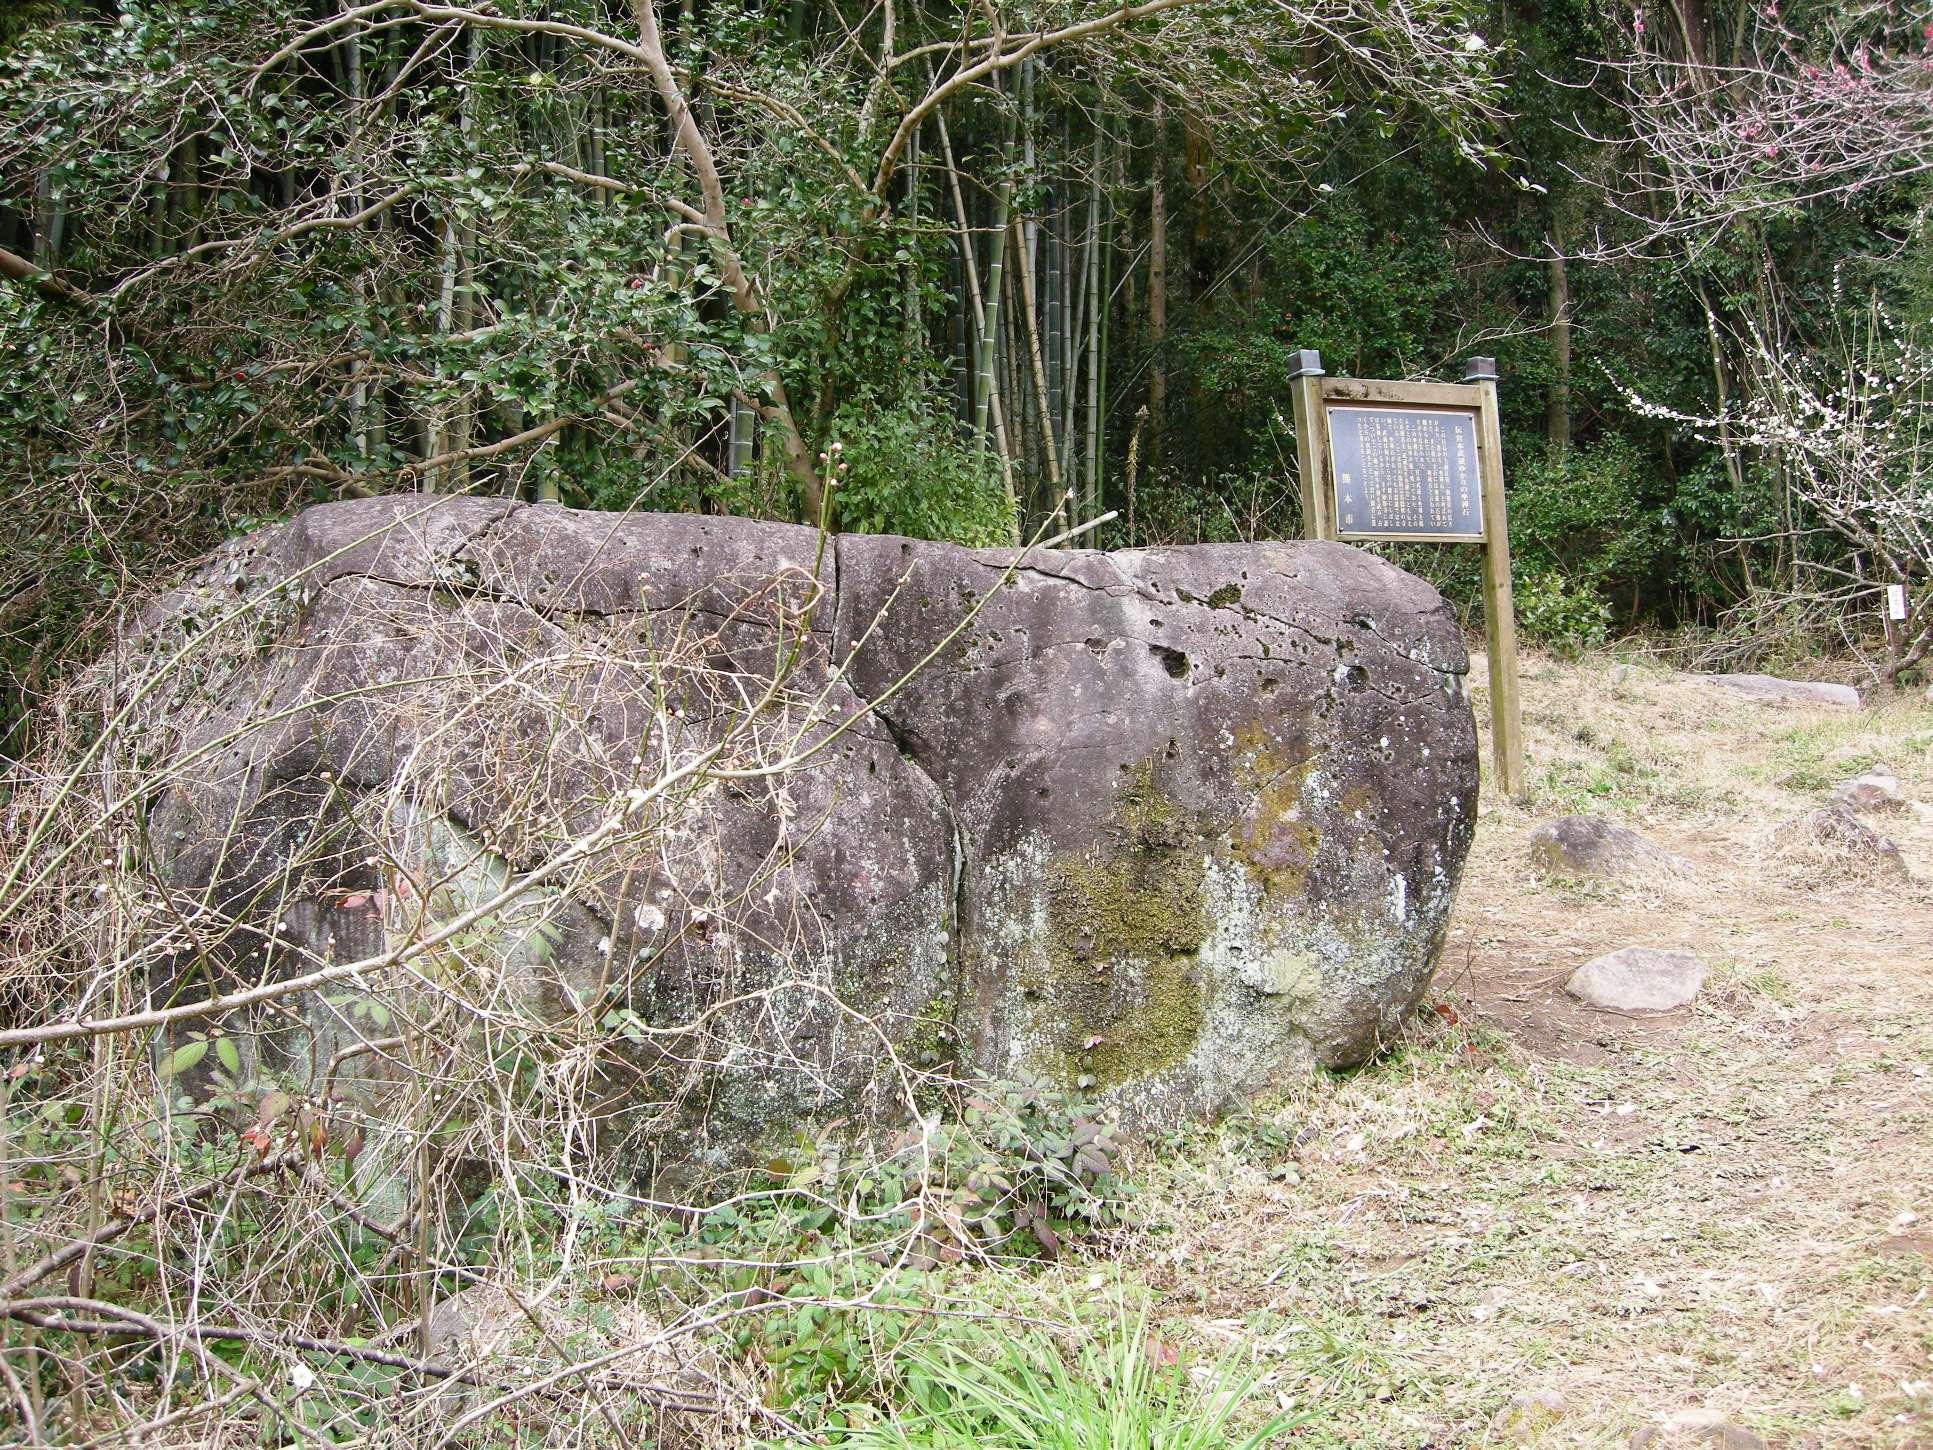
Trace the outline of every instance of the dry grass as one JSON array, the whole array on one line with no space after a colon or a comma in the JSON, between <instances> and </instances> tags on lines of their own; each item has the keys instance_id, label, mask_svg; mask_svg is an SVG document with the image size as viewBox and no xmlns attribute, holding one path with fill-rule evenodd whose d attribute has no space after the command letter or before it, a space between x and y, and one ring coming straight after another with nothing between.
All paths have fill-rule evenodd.
<instances>
[{"instance_id":1,"label":"dry grass","mask_svg":"<svg viewBox=\"0 0 1933 1450\"><path fill-rule=\"evenodd\" d=\"M1933 809L1871 818L1900 848L1912 880L1811 873L1797 880L1766 852L1778 824L1824 804L1836 782L1883 760L1909 798L1933 805L1933 710L1910 704L1852 715L1755 706L1665 672L1601 660L1525 662L1531 802L1486 801L1433 1001L1390 1053L1355 1074L1318 1077L1288 1100L1139 1153L1134 1223L1113 1241L1049 1266L953 1264L932 1275L937 1297L870 1309L874 1329L902 1313L999 1337L990 1313L1067 1323L1069 1339L1107 1331L1116 1297L1150 1301L1155 1342L1205 1381L1228 1364L1267 1376L1247 1415L1313 1411L1283 1443L1324 1447L1619 1446L1690 1411L1718 1414L1771 1446L1933 1446ZM569 1251L543 1255L519 1352L464 1355L492 1380L661 1341L620 1220L608 1245L595 1219L573 1224ZM1541 820L1585 810L1617 817L1690 864L1631 890L1540 877L1528 864L1527 838ZM696 1337L678 1341L677 1362L627 1360L619 1389L694 1372L734 1413L663 1418L659 1443L720 1447L772 1429L767 1364ZM1688 1011L1642 1019L1592 1011L1566 998L1560 983L1587 958L1630 944L1690 947L1711 966L1702 996ZM552 1444L622 1444L600 1415L620 1402L589 1396L554 1422ZM477 1426L475 1444L537 1443L536 1419ZM421 1395L421 1423L481 1406L481 1394ZM210 1443L200 1421L157 1443ZM901 1342L883 1334L869 1355L890 1365ZM499 1312L492 1344L514 1326Z\"/></svg>"},{"instance_id":2,"label":"dry grass","mask_svg":"<svg viewBox=\"0 0 1933 1450\"><path fill-rule=\"evenodd\" d=\"M1651 1429L1651 1448L1722 1442L1667 1429L1674 1417L1719 1416L1769 1446L1933 1447L1933 810L1873 818L1900 846L1913 881L1828 874L1798 884L1765 854L1776 825L1824 804L1836 782L1884 760L1908 797L1933 804L1933 713L1916 704L1843 715L1738 703L1678 675L1604 660L1526 662L1531 802L1487 801L1431 1007L1386 1057L1352 1075L1319 1077L1291 1099L1140 1153L1134 1225L1111 1244L1048 1266L952 1268L946 1300L966 1313L1046 1314L1080 1334L1104 1332L1115 1301L1151 1299L1153 1333L1202 1379L1235 1362L1267 1376L1249 1415L1314 1411L1283 1443L1316 1447L1618 1446ZM1526 859L1529 831L1554 815L1587 811L1611 814L1689 862L1689 870L1630 890L1539 877ZM1560 984L1581 961L1627 944L1690 947L1711 967L1702 996L1688 1011L1642 1019L1591 1011L1565 997Z\"/></svg>"},{"instance_id":3,"label":"dry grass","mask_svg":"<svg viewBox=\"0 0 1933 1450\"><path fill-rule=\"evenodd\" d=\"M1121 1264L1156 1289L1169 1333L1219 1349L1245 1342L1273 1373L1276 1398L1323 1412L1293 1443L1365 1446L1616 1445L1685 1411L1713 1410L1772 1445L1933 1446L1933 821L1916 810L1880 819L1917 879L1794 886L1765 867L1757 847L1773 823L1823 803L1833 783L1881 759L1893 766L1908 797L1933 803L1933 711L1906 705L1849 715L1736 704L1679 676L1598 661L1529 661L1525 682L1533 799L1526 808L1486 801L1432 1012L1381 1062L1202 1139L1144 1203L1147 1242ZM1695 863L1690 879L1633 895L1540 880L1525 864L1526 835L1541 819L1582 809L1609 812ZM1643 1020L1585 1010L1561 994L1562 979L1589 956L1632 943L1693 948L1713 968L1701 999L1685 1012Z\"/></svg>"}]
</instances>

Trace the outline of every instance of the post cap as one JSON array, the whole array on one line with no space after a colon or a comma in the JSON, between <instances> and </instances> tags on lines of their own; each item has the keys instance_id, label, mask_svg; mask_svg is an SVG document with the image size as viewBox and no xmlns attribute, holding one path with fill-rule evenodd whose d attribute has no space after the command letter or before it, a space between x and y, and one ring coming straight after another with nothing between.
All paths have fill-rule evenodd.
<instances>
[{"instance_id":1,"label":"post cap","mask_svg":"<svg viewBox=\"0 0 1933 1450\"><path fill-rule=\"evenodd\" d=\"M1294 379L1310 376L1325 376L1319 351L1312 349L1301 349L1292 354L1289 378Z\"/></svg>"},{"instance_id":2,"label":"post cap","mask_svg":"<svg viewBox=\"0 0 1933 1450\"><path fill-rule=\"evenodd\" d=\"M1490 381L1497 381L1499 376L1495 359L1487 356L1478 356L1468 359L1462 381L1468 383Z\"/></svg>"}]
</instances>

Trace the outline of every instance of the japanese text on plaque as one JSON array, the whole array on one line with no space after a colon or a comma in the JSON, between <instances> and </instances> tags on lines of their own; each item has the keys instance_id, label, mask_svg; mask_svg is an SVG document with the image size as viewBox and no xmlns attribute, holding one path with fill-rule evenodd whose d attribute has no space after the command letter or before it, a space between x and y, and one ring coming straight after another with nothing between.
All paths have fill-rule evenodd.
<instances>
[{"instance_id":1,"label":"japanese text on plaque","mask_svg":"<svg viewBox=\"0 0 1933 1450\"><path fill-rule=\"evenodd\" d=\"M1483 532L1475 414L1468 412L1331 405L1327 409L1336 495L1336 527L1341 535L1444 536L1481 539Z\"/></svg>"}]
</instances>

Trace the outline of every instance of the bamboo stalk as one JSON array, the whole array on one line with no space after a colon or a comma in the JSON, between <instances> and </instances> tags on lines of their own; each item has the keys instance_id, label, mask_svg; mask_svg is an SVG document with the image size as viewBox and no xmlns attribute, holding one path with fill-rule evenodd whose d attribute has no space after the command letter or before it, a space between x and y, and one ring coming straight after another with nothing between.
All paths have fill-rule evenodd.
<instances>
[{"instance_id":1,"label":"bamboo stalk","mask_svg":"<svg viewBox=\"0 0 1933 1450\"><path fill-rule=\"evenodd\" d=\"M970 331L964 340L970 352L973 391L977 394L989 342L984 326L986 313L964 195L943 111L933 111L957 221L958 253L968 288ZM988 399L995 433L1002 480L1011 519L1010 542L1017 547L1020 541L1019 512L1005 417L1001 399L996 390Z\"/></svg>"},{"instance_id":2,"label":"bamboo stalk","mask_svg":"<svg viewBox=\"0 0 1933 1450\"><path fill-rule=\"evenodd\" d=\"M460 292L453 311L452 324L455 331L466 334L474 324L475 310L477 235L474 219L463 222L458 236ZM459 133L466 141L473 137L476 125L477 78L483 63L483 30L469 26L466 36L466 77L459 117ZM472 480L467 454L472 438L476 391L472 390L469 398L456 407L456 417L450 431L450 446L460 459L451 472L449 482L456 491L467 491Z\"/></svg>"},{"instance_id":3,"label":"bamboo stalk","mask_svg":"<svg viewBox=\"0 0 1933 1450\"><path fill-rule=\"evenodd\" d=\"M1032 399L1031 390L1022 387L1016 317L1020 309L1019 289L1013 269L1009 269L1003 280L1004 297L997 356L1000 373L1001 396L1013 400L1015 411L1015 424L1011 433L1016 464L1027 469L1032 484L1038 484L1038 469L1034 463L1031 427Z\"/></svg>"},{"instance_id":4,"label":"bamboo stalk","mask_svg":"<svg viewBox=\"0 0 1933 1450\"><path fill-rule=\"evenodd\" d=\"M907 144L904 166L906 182L906 218L908 225L910 259L905 270L903 307L906 349L910 357L925 341L920 302L920 276L917 232L920 218L918 174L920 161L921 129L916 127Z\"/></svg>"},{"instance_id":5,"label":"bamboo stalk","mask_svg":"<svg viewBox=\"0 0 1933 1450\"><path fill-rule=\"evenodd\" d=\"M984 449L988 425L988 412L993 388L1001 320L1000 305L1007 234L1013 188L1011 178L1004 178L997 194L986 288L985 310L980 333L982 341L978 379L976 383L974 428L976 455Z\"/></svg>"},{"instance_id":6,"label":"bamboo stalk","mask_svg":"<svg viewBox=\"0 0 1933 1450\"><path fill-rule=\"evenodd\" d=\"M1088 269L1095 247L1084 221L1077 241L1070 240L1066 246L1068 299L1063 309L1064 328L1062 341L1065 375L1060 414L1062 474L1076 490L1076 512L1085 510L1085 490L1078 487L1081 479L1078 444L1081 437L1079 408L1082 394L1082 368L1086 353L1084 347L1092 290Z\"/></svg>"},{"instance_id":7,"label":"bamboo stalk","mask_svg":"<svg viewBox=\"0 0 1933 1450\"><path fill-rule=\"evenodd\" d=\"M1095 414L1093 460L1090 466L1091 483L1097 506L1104 497L1105 460L1108 440L1106 414L1108 395L1109 347L1110 327L1115 295L1114 269L1116 213L1110 206L1104 214L1103 233L1102 277L1100 294L1099 375L1093 399ZM1113 196L1119 197L1125 189L1126 149L1117 143L1113 147Z\"/></svg>"},{"instance_id":8,"label":"bamboo stalk","mask_svg":"<svg viewBox=\"0 0 1933 1450\"><path fill-rule=\"evenodd\" d=\"M1060 470L1055 439L1055 429L1042 354L1041 336L1036 314L1036 303L1032 271L1023 248L1019 255L1019 280L1022 296L1026 337L1038 411L1038 425L1041 456L1053 501L1057 502L1060 494Z\"/></svg>"},{"instance_id":9,"label":"bamboo stalk","mask_svg":"<svg viewBox=\"0 0 1933 1450\"><path fill-rule=\"evenodd\" d=\"M1550 322L1552 343L1552 379L1547 404L1547 444L1552 461L1562 461L1571 444L1570 402L1572 357L1571 324L1571 303L1565 259L1560 250L1555 250L1547 262ZM1563 243L1560 235L1557 246Z\"/></svg>"},{"instance_id":10,"label":"bamboo stalk","mask_svg":"<svg viewBox=\"0 0 1933 1450\"><path fill-rule=\"evenodd\" d=\"M1042 284L1042 307L1038 326L1046 376L1043 433L1056 477L1064 475L1060 452L1067 434L1062 424L1066 376L1064 363L1066 255L1065 241L1053 213L1053 195L1050 191L1042 270L1037 280Z\"/></svg>"},{"instance_id":11,"label":"bamboo stalk","mask_svg":"<svg viewBox=\"0 0 1933 1450\"><path fill-rule=\"evenodd\" d=\"M1148 304L1150 356L1151 360L1148 397L1149 427L1148 455L1151 463L1159 458L1166 420L1167 377L1165 354L1167 298L1166 202L1163 171L1165 160L1165 114L1162 99L1156 99L1153 115L1153 130Z\"/></svg>"},{"instance_id":12,"label":"bamboo stalk","mask_svg":"<svg viewBox=\"0 0 1933 1450\"><path fill-rule=\"evenodd\" d=\"M1054 284L1052 290L1053 324L1049 331L1052 341L1050 360L1050 395L1054 401L1059 451L1059 470L1062 478L1071 478L1074 394L1078 391L1077 360L1075 354L1076 305L1079 301L1076 247L1070 231L1071 210L1063 216L1057 201L1052 209L1053 227ZM1061 115L1058 158L1064 168L1071 151L1067 119L1064 110ZM1077 520L1081 501L1077 490L1070 506Z\"/></svg>"},{"instance_id":13,"label":"bamboo stalk","mask_svg":"<svg viewBox=\"0 0 1933 1450\"><path fill-rule=\"evenodd\" d=\"M1101 172L1104 155L1104 133L1097 128L1090 184L1087 252L1083 263L1086 280L1086 432L1084 454L1084 517L1095 517L1099 511L1099 452L1100 394L1101 312L1104 304L1101 277Z\"/></svg>"},{"instance_id":14,"label":"bamboo stalk","mask_svg":"<svg viewBox=\"0 0 1933 1450\"><path fill-rule=\"evenodd\" d=\"M362 210L362 175L359 137L363 97L360 30L352 26L350 32L340 44L344 88L350 111L351 136L349 147L353 159L349 169L347 193L345 200L346 214L353 216ZM369 424L369 389L365 377L366 361L359 357L351 365L350 428L354 451L359 464L367 467L371 454L371 436ZM367 271L359 265L351 281L351 293L359 312L368 306Z\"/></svg>"},{"instance_id":15,"label":"bamboo stalk","mask_svg":"<svg viewBox=\"0 0 1933 1450\"><path fill-rule=\"evenodd\" d=\"M1020 125L1022 142L1022 173L1026 182L1027 193L1024 199L1024 263L1029 272L1038 273L1038 222L1034 212L1037 202L1035 194L1038 181L1038 168L1035 137L1035 75L1038 62L1034 56L1021 61L1017 74L1021 95Z\"/></svg>"}]
</instances>

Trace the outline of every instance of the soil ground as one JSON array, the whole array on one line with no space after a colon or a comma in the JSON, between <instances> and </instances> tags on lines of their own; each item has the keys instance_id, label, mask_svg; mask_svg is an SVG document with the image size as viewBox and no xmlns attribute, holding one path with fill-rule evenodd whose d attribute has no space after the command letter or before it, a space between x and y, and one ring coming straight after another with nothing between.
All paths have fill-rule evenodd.
<instances>
[{"instance_id":1,"label":"soil ground","mask_svg":"<svg viewBox=\"0 0 1933 1450\"><path fill-rule=\"evenodd\" d=\"M1704 1444L1933 1447L1933 808L1866 818L1902 848L1912 883L1781 857L1767 842L1773 826L1827 800L1832 785L1879 761L1892 766L1906 795L1933 807L1933 712L1917 701L1852 713L1738 703L1685 675L1601 658L1526 662L1524 687L1532 798L1521 806L1487 797L1433 999L1401 1043L1374 1064L1161 1154L1135 1214L1142 1240L1107 1270L1153 1288L1160 1332L1201 1352L1220 1345L1255 1355L1270 1406L1318 1412L1293 1443L1380 1446ZM1692 863L1684 879L1625 890L1539 878L1527 864L1526 839L1540 820L1585 811L1615 817ZM1577 964L1629 943L1692 948L1711 970L1690 1008L1645 1020L1582 1008L1561 989Z\"/></svg>"}]
</instances>

